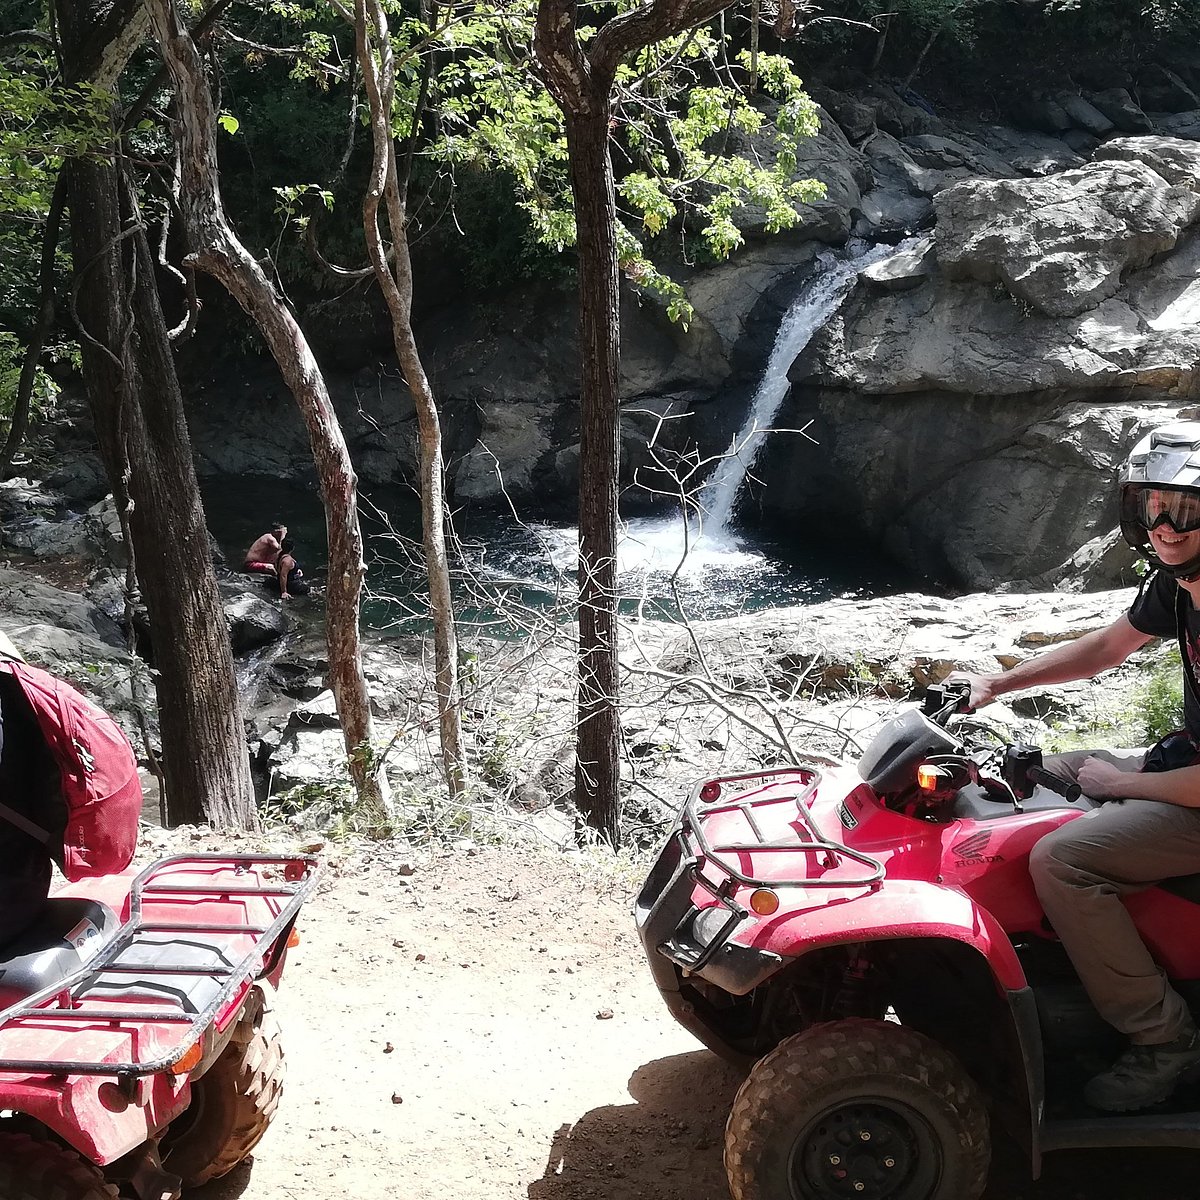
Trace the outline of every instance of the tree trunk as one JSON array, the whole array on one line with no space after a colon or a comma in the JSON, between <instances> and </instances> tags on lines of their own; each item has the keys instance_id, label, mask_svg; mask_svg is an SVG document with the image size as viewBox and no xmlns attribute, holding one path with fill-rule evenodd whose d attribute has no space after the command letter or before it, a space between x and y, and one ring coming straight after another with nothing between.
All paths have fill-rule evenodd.
<instances>
[{"instance_id":1,"label":"tree trunk","mask_svg":"<svg viewBox=\"0 0 1200 1200\"><path fill-rule=\"evenodd\" d=\"M619 306L615 195L608 145L611 94L618 67L631 52L708 20L730 5L730 0L648 0L602 22L585 53L578 37L578 7L574 0L538 0L534 52L546 84L564 114L574 199L578 250L581 420L579 538L579 681L576 780L576 802L586 822L614 846L619 842L619 709L615 595L619 457Z\"/></svg>"},{"instance_id":2,"label":"tree trunk","mask_svg":"<svg viewBox=\"0 0 1200 1200\"><path fill-rule=\"evenodd\" d=\"M294 316L229 225L221 201L215 149L215 110L199 53L172 0L146 0L152 25L175 88L182 185L180 203L195 266L215 276L257 325L299 407L308 432L326 515L329 558L326 617L330 680L347 751L349 771L362 806L372 820L381 821L390 815L390 795L383 766L375 757L372 720L360 649L359 610L365 567L357 507L357 478L320 369Z\"/></svg>"},{"instance_id":3,"label":"tree trunk","mask_svg":"<svg viewBox=\"0 0 1200 1200\"><path fill-rule=\"evenodd\" d=\"M606 103L583 115L567 114L568 145L577 225L580 353L582 364L580 407L581 434L579 475L579 668L576 803L586 823L615 847L619 842L619 723L616 630L616 567L619 452L619 301L613 178L608 148L608 107Z\"/></svg>"},{"instance_id":4,"label":"tree trunk","mask_svg":"<svg viewBox=\"0 0 1200 1200\"><path fill-rule=\"evenodd\" d=\"M248 760L229 643L214 573L180 392L156 287L151 253L117 146L114 124L112 151L69 162L68 198L84 373L101 451L117 503L128 510L129 548L146 605L154 648L167 817L171 823L210 821L214 826L253 828L256 822ZM111 80L131 42L127 26L111 22L103 29L90 7L64 3L58 14L67 80Z\"/></svg>"},{"instance_id":5,"label":"tree trunk","mask_svg":"<svg viewBox=\"0 0 1200 1200\"><path fill-rule=\"evenodd\" d=\"M37 314L30 334L23 361L8 435L0 454L0 480L9 478L13 461L27 433L31 409L32 395L42 351L55 316L54 289L54 266L66 196L67 173L60 171L50 203L44 228L39 270L39 298Z\"/></svg>"},{"instance_id":6,"label":"tree trunk","mask_svg":"<svg viewBox=\"0 0 1200 1200\"><path fill-rule=\"evenodd\" d=\"M444 531L445 506L441 427L437 406L415 341L411 321L413 283L404 198L399 184L391 122L394 102L394 67L386 18L378 0L357 0L355 8L357 58L367 87L374 147L373 165L363 199L364 232L374 271L389 311L396 355L416 407L419 431L419 460L423 542L434 626L436 687L444 774L450 795L456 799L464 792L467 778L466 760L462 742L456 635ZM385 200L394 258L394 276L379 229L378 212L381 200Z\"/></svg>"}]
</instances>

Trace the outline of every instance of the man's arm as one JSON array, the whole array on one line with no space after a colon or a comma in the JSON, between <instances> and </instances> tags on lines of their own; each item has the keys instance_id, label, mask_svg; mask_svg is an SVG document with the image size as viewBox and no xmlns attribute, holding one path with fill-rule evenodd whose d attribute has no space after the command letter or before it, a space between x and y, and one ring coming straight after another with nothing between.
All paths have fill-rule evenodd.
<instances>
[{"instance_id":1,"label":"man's arm","mask_svg":"<svg viewBox=\"0 0 1200 1200\"><path fill-rule=\"evenodd\" d=\"M1096 757L1085 759L1078 772L1078 781L1085 794L1095 799L1145 799L1187 807L1200 807L1200 765L1184 767L1169 771L1145 773L1123 771Z\"/></svg>"},{"instance_id":2,"label":"man's arm","mask_svg":"<svg viewBox=\"0 0 1200 1200\"><path fill-rule=\"evenodd\" d=\"M1068 682L1092 677L1125 661L1130 655L1150 641L1153 637L1134 628L1125 614L1107 627L1094 631L1019 664L1006 672L982 675L960 672L951 673L950 680L966 681L971 685L970 704L972 708L982 707L1001 695L1033 686Z\"/></svg>"}]
</instances>

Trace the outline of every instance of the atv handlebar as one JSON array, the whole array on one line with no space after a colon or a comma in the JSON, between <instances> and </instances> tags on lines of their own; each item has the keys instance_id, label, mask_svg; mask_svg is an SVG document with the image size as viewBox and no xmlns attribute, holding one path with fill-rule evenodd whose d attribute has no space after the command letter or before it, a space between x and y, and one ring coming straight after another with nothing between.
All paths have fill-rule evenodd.
<instances>
[{"instance_id":1,"label":"atv handlebar","mask_svg":"<svg viewBox=\"0 0 1200 1200\"><path fill-rule=\"evenodd\" d=\"M1042 752L1038 747L1020 743L1007 747L1002 768L1002 777L1019 799L1025 799L1031 794L1035 786L1040 785L1062 796L1071 803L1078 800L1083 793L1079 785L1049 771L1043 765Z\"/></svg>"},{"instance_id":2,"label":"atv handlebar","mask_svg":"<svg viewBox=\"0 0 1200 1200\"><path fill-rule=\"evenodd\" d=\"M955 681L932 685L926 689L922 706L922 713L936 724L944 726L947 719L956 713L969 711L970 684L964 681Z\"/></svg>"},{"instance_id":3,"label":"atv handlebar","mask_svg":"<svg viewBox=\"0 0 1200 1200\"><path fill-rule=\"evenodd\" d=\"M1081 797L1083 791L1079 785L1045 769L1041 750L1035 746L1018 743L1005 747L1001 773L1004 784L1019 809L1021 801L1030 797L1036 787L1040 785L1073 803ZM945 728L950 717L957 713L970 711L971 685L965 681L949 681L927 687L922 704L922 714L932 723Z\"/></svg>"},{"instance_id":4,"label":"atv handlebar","mask_svg":"<svg viewBox=\"0 0 1200 1200\"><path fill-rule=\"evenodd\" d=\"M1031 767L1026 776L1032 783L1040 785L1060 795L1068 801L1073 803L1079 799L1082 794L1082 790L1079 784L1071 782L1041 767Z\"/></svg>"}]
</instances>

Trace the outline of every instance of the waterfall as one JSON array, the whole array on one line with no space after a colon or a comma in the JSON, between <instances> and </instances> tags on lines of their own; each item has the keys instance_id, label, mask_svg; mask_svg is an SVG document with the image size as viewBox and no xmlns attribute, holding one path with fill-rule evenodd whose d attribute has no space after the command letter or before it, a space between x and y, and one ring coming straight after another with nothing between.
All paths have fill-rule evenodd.
<instances>
[{"instance_id":1,"label":"waterfall","mask_svg":"<svg viewBox=\"0 0 1200 1200\"><path fill-rule=\"evenodd\" d=\"M830 252L820 254L816 261L817 274L798 295L781 322L769 360L750 406L748 417L728 452L705 485L707 491L705 536L717 542L727 538L738 493L788 391L788 370L816 332L832 317L853 287L859 272L870 264L896 252L895 246L881 245L842 260Z\"/></svg>"}]
</instances>

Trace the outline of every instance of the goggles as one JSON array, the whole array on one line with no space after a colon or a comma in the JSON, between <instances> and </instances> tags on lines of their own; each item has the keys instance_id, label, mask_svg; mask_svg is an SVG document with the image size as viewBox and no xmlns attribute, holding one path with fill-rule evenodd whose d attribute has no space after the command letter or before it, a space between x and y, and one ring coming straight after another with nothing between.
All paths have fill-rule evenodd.
<instances>
[{"instance_id":1,"label":"goggles","mask_svg":"<svg viewBox=\"0 0 1200 1200\"><path fill-rule=\"evenodd\" d=\"M1176 534L1184 534L1200 529L1200 492L1148 487L1127 488L1122 498L1122 517L1140 526L1148 532L1165 522Z\"/></svg>"}]
</instances>

